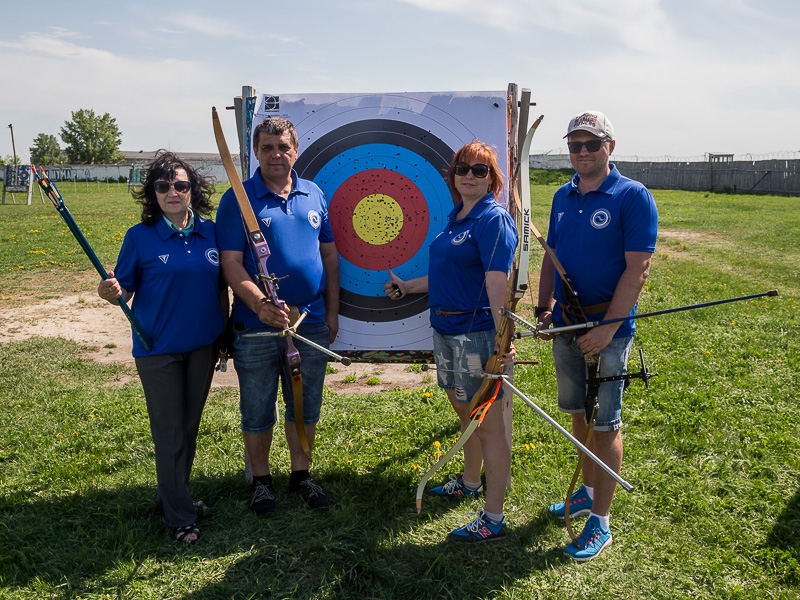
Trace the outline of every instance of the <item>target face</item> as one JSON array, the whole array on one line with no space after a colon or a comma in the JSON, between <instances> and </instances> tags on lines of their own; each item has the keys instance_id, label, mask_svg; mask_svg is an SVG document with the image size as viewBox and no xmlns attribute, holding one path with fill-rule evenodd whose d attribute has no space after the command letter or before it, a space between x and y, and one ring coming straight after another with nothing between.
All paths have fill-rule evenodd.
<instances>
[{"instance_id":1,"label":"target face","mask_svg":"<svg viewBox=\"0 0 800 600\"><path fill-rule=\"evenodd\" d=\"M427 275L429 245L443 228L454 203L445 179L453 153L465 143L478 138L496 146L501 167L505 167L507 138L504 92L467 94L339 95L262 95L257 105L253 125L270 116L281 116L294 122L300 141L300 153L294 168L300 177L314 181L325 192L340 262L340 330L332 349L359 351L385 351L432 350L432 339L426 295L409 296L393 302L382 290L389 277L388 268L404 281ZM253 172L258 163L252 155Z\"/></svg>"}]
</instances>

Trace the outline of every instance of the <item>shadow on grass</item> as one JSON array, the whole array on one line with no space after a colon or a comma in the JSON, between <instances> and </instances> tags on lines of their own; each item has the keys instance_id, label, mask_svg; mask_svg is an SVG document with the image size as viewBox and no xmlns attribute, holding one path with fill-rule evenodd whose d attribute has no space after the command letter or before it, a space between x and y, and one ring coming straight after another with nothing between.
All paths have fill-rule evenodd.
<instances>
[{"instance_id":1,"label":"shadow on grass","mask_svg":"<svg viewBox=\"0 0 800 600\"><path fill-rule=\"evenodd\" d=\"M784 511L780 514L766 540L766 546L775 552L788 554L785 560L776 561L776 564L789 565L781 575L785 585L796 586L800 585L800 488L787 504Z\"/></svg>"},{"instance_id":2,"label":"shadow on grass","mask_svg":"<svg viewBox=\"0 0 800 600\"><path fill-rule=\"evenodd\" d=\"M258 519L250 514L243 515L250 532L242 539L216 540L229 548L236 545L244 552L228 569L222 578L184 597L193 599L266 597L315 598L484 598L505 587L512 587L517 579L528 577L533 570L547 569L562 558L562 548L541 548L538 544L546 529L555 526L545 517L511 528L507 541L468 547L445 541L447 520L461 526L473 517L469 512L482 504L477 500L465 507L432 497L425 500L422 515L417 515L413 502L415 483L410 477L386 473L358 474L327 472L323 482L333 498L333 505L328 512L313 513L301 506L299 499L282 492L289 483L284 479L277 479L279 514L272 519ZM219 532L225 538L229 532Z\"/></svg>"},{"instance_id":3,"label":"shadow on grass","mask_svg":"<svg viewBox=\"0 0 800 600\"><path fill-rule=\"evenodd\" d=\"M549 525L546 517L523 524L511 524L507 541L466 547L443 540L451 525L465 524L481 503L457 506L436 498L426 499L422 516L415 514L412 477L383 472L363 473L325 471L320 478L333 500L330 511L312 513L297 496L288 493L288 476L275 474L278 512L274 518L257 518L247 508L248 490L240 474L219 478L198 479L193 486L196 498L205 500L212 508L212 517L201 521L201 542L191 547L175 543L155 507L153 487L128 487L113 491L87 491L55 501L39 501L34 493L0 498L0 530L5 541L0 546L0 585L6 588L57 588L64 597L115 590L125 596L135 589L159 589L159 578L174 591L174 578L197 578L184 598L317 597L352 598L482 598L560 560L561 548L542 548ZM215 571L230 564L223 574L204 574L201 563L226 557L212 566Z\"/></svg>"}]
</instances>

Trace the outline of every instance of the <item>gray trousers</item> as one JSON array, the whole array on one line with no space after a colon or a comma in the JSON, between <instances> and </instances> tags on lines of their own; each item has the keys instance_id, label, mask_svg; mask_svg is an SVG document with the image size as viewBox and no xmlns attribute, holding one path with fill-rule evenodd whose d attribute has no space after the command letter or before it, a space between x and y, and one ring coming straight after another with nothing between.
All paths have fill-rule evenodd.
<instances>
[{"instance_id":1,"label":"gray trousers","mask_svg":"<svg viewBox=\"0 0 800 600\"><path fill-rule=\"evenodd\" d=\"M212 346L208 345L187 353L158 355L134 358L144 391L155 452L157 483L157 502L163 509L167 526L173 529L197 522L197 514L189 489L188 484L196 451L196 444L202 413L211 384L215 359Z\"/></svg>"}]
</instances>

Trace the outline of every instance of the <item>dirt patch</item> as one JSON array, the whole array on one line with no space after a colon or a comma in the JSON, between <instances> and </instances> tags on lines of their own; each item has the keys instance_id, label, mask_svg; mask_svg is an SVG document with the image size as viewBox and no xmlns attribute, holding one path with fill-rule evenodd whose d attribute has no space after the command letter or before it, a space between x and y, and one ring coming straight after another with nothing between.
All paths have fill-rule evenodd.
<instances>
[{"instance_id":1,"label":"dirt patch","mask_svg":"<svg viewBox=\"0 0 800 600\"><path fill-rule=\"evenodd\" d=\"M710 235L704 233L684 231L670 231L660 230L658 233L659 237L663 237L672 239L700 241L712 239Z\"/></svg>"},{"instance_id":2,"label":"dirt patch","mask_svg":"<svg viewBox=\"0 0 800 600\"><path fill-rule=\"evenodd\" d=\"M65 338L87 346L84 357L103 363L121 363L133 367L132 344L129 324L119 308L108 303L93 294L80 294L31 303L27 305L0 309L0 344L36 336ZM326 376L326 386L339 393L354 394L378 393L396 388L413 389L435 381L435 377L429 372L418 373L407 370L408 365L354 363L348 367L332 363L332 367L338 372ZM239 387L235 371L235 363L230 361L227 373L215 372L212 387ZM120 384L126 382L124 377L113 383Z\"/></svg>"}]
</instances>

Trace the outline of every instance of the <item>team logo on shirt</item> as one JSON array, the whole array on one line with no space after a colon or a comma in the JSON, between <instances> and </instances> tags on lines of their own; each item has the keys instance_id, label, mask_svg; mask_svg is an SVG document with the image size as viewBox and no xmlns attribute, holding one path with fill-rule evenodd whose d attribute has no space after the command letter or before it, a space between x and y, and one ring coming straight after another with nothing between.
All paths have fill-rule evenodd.
<instances>
[{"instance_id":1,"label":"team logo on shirt","mask_svg":"<svg viewBox=\"0 0 800 600\"><path fill-rule=\"evenodd\" d=\"M164 255L159 255L158 258L165 264L167 263L169 256L169 254L162 254Z\"/></svg>"},{"instance_id":2,"label":"team logo on shirt","mask_svg":"<svg viewBox=\"0 0 800 600\"><path fill-rule=\"evenodd\" d=\"M308 220L311 225L315 229L320 228L321 218L318 212L312 210L308 212Z\"/></svg>"},{"instance_id":3,"label":"team logo on shirt","mask_svg":"<svg viewBox=\"0 0 800 600\"><path fill-rule=\"evenodd\" d=\"M563 212L559 212L557 215L557 221L560 222L565 213Z\"/></svg>"},{"instance_id":4,"label":"team logo on shirt","mask_svg":"<svg viewBox=\"0 0 800 600\"><path fill-rule=\"evenodd\" d=\"M469 236L469 230L466 231L459 234L451 240L451 244L454 245L459 245L463 243Z\"/></svg>"},{"instance_id":5,"label":"team logo on shirt","mask_svg":"<svg viewBox=\"0 0 800 600\"><path fill-rule=\"evenodd\" d=\"M211 264L215 266L219 266L219 254L217 248L209 248L205 253L205 257Z\"/></svg>"},{"instance_id":6,"label":"team logo on shirt","mask_svg":"<svg viewBox=\"0 0 800 600\"><path fill-rule=\"evenodd\" d=\"M590 222L592 226L597 229L602 229L606 227L610 224L611 220L611 216L608 210L604 209L598 209L591 215Z\"/></svg>"}]
</instances>

